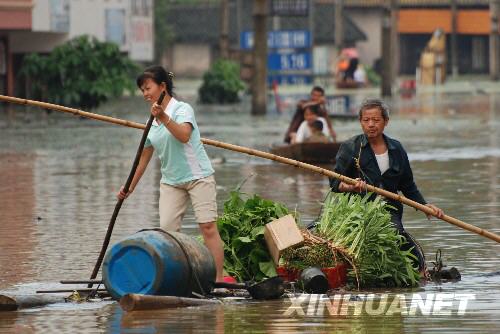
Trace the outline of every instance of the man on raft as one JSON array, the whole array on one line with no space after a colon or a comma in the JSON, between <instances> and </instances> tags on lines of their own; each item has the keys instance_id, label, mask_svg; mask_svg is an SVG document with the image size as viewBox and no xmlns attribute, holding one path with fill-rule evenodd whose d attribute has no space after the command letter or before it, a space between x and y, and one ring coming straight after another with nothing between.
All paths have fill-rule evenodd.
<instances>
[{"instance_id":1,"label":"man on raft","mask_svg":"<svg viewBox=\"0 0 500 334\"><path fill-rule=\"evenodd\" d=\"M333 192L365 193L367 184L395 193L402 192L407 198L432 208L438 217L445 215L442 210L434 205L426 202L416 185L414 181L412 171L407 154L400 142L385 135L384 130L389 121L389 108L381 99L368 99L363 102L359 110L359 119L363 134L357 135L348 140L341 145L336 156L335 172L357 180L355 185L348 184L336 179L331 179L330 184ZM388 204L395 208L390 212L392 221L399 233L409 242L401 247L407 250L413 247L412 252L418 259L419 270L425 270L425 258L423 252L410 234L405 231L402 223L403 205L398 201L387 199ZM372 194L375 199L376 194Z\"/></svg>"}]
</instances>

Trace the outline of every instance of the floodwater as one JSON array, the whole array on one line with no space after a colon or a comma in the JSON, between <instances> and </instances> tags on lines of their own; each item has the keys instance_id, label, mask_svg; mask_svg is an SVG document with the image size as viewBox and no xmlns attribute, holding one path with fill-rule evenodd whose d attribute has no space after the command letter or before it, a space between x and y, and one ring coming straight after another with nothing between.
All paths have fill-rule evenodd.
<instances>
[{"instance_id":1,"label":"floodwater","mask_svg":"<svg viewBox=\"0 0 500 334\"><path fill-rule=\"evenodd\" d=\"M269 302L230 301L221 306L197 307L157 311L124 313L117 303L57 304L40 308L0 314L0 333L56 333L267 332L288 332L420 333L425 332L454 333L495 333L500 325L500 246L494 242L441 221L428 221L424 215L406 207L405 226L420 242L431 260L438 249L442 250L444 264L457 267L462 272L462 280L454 283L430 283L418 289L395 291L362 291L359 303L353 302L346 312L333 312L316 304L317 296L307 296L297 308L298 298ZM0 292L31 293L37 290L63 287L57 283L63 279L84 279L90 276L116 202L115 193L127 177L140 139L140 131L55 112L49 114L39 109L26 111L16 106L13 121L9 121L4 112L0 113ZM401 140L409 153L417 183L427 200L441 206L449 215L499 234L500 201L500 95L471 94L440 94L420 95L416 98L395 100L387 134ZM242 189L281 202L301 213L303 224L312 221L319 214L320 204L328 189L328 182L324 177L243 154L207 147L217 173L219 212L229 192L241 181L248 178ZM265 150L274 142L280 142L291 114L251 117L245 107L196 107L197 119L204 137ZM159 167L152 162L135 193L124 204L114 230L112 243L141 229L159 226L157 210ZM388 292L390 300L405 298L407 307L413 299L441 300L414 313L391 309L376 316L365 311L356 314L356 305L363 304L367 293L374 293L379 297ZM141 98L127 98L101 107L95 112L141 122L147 119L147 109ZM359 124L355 121L334 123L340 138L345 139L359 132ZM184 232L193 235L198 233L193 214L189 211L184 223Z\"/></svg>"}]
</instances>

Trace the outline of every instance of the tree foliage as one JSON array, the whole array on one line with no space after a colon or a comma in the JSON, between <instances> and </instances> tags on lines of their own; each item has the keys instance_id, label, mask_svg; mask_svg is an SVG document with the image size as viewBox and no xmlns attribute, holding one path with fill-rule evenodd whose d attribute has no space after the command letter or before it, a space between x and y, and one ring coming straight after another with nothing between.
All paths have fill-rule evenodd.
<instances>
[{"instance_id":1,"label":"tree foliage","mask_svg":"<svg viewBox=\"0 0 500 334\"><path fill-rule=\"evenodd\" d=\"M243 90L245 86L243 82L240 78L240 71L239 64L232 61L219 59L213 64L210 70L205 73L203 77L203 83L199 90L200 102L209 104L216 103L222 104L239 102L239 92Z\"/></svg>"},{"instance_id":2,"label":"tree foliage","mask_svg":"<svg viewBox=\"0 0 500 334\"><path fill-rule=\"evenodd\" d=\"M85 108L94 108L111 98L122 96L125 90L134 90L134 84L132 78L138 71L138 66L127 57L121 54L118 46L114 43L102 42L88 36L79 36L57 47L48 55L29 54L24 60L21 72L31 85L33 97L59 104Z\"/></svg>"}]
</instances>

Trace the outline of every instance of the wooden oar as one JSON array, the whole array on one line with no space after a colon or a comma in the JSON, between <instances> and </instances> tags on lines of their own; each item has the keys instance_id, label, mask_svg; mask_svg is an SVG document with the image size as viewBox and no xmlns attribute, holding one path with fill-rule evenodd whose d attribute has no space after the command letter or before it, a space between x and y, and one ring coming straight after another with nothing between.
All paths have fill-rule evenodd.
<instances>
[{"instance_id":1,"label":"wooden oar","mask_svg":"<svg viewBox=\"0 0 500 334\"><path fill-rule=\"evenodd\" d=\"M269 153L241 146L226 143L210 139L202 138L204 144L213 146L237 152L255 156L308 170L332 178L338 179L353 186L357 181L353 179L323 168L291 159L279 156ZM381 195L387 198L399 201L407 205L417 209L429 215L434 216L454 225L492 240L500 243L500 236L496 234L467 223L453 217L446 215L442 217L437 217L433 209L402 196L374 186L368 185L367 190ZM0 95L0 100L18 104L37 106L42 108L65 112L88 118L99 120L111 123L139 129L144 129L145 125L140 123L132 122L107 116L100 115L75 109L47 103L24 99Z\"/></svg>"},{"instance_id":2,"label":"wooden oar","mask_svg":"<svg viewBox=\"0 0 500 334\"><path fill-rule=\"evenodd\" d=\"M108 228L101 249L100 253L96 262L90 278L91 280L95 279L100 268L104 257L107 250L115 223L117 217L123 203L124 199L119 199L116 205L108 226ZM136 172L145 143L154 118L151 114L144 129L142 137L138 148L136 154L131 170L128 177L123 190L127 194L130 186ZM165 92L163 91L160 96L157 102L158 105L161 105L165 96ZM87 286L90 288L92 287L93 283L91 283Z\"/></svg>"}]
</instances>

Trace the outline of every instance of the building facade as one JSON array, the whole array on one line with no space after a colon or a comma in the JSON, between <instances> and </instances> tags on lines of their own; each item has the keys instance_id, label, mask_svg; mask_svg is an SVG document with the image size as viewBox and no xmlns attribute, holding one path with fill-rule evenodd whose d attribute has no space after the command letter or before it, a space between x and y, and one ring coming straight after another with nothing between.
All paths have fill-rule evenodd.
<instances>
[{"instance_id":1,"label":"building facade","mask_svg":"<svg viewBox=\"0 0 500 334\"><path fill-rule=\"evenodd\" d=\"M345 13L367 34L367 40L357 44L361 61L372 66L381 58L381 28L384 8L388 8L392 4L395 10L395 19L393 23L397 35L396 40L396 45L397 74L415 74L421 54L435 29L442 29L446 35L446 63L448 72L452 73L452 40L456 40L455 52L457 61L456 70L458 74L470 74L474 73L487 74L489 70L489 40L492 28L490 0L396 0L392 1L382 0L344 0ZM336 0L317 0L326 3Z\"/></svg>"},{"instance_id":2,"label":"building facade","mask_svg":"<svg viewBox=\"0 0 500 334\"><path fill-rule=\"evenodd\" d=\"M178 75L199 77L209 68L214 59L218 58L221 15L220 4L208 1L204 3L190 4L179 4L169 6L168 15L166 19L173 31L174 40L171 46L166 50L164 64ZM316 76L323 76L330 75L334 69L337 56L335 47L334 16L334 1L311 1L311 16L267 16L267 31L292 30L307 30L311 32L312 40L312 47L313 71ZM241 49L241 34L253 30L253 1L241 0L230 0L228 4L229 10L229 41L232 57L241 62L243 69L242 77L246 78L252 74L246 70L252 62L251 52ZM344 41L349 44L355 44L367 39L365 34L348 15L343 15Z\"/></svg>"},{"instance_id":3,"label":"building facade","mask_svg":"<svg viewBox=\"0 0 500 334\"><path fill-rule=\"evenodd\" d=\"M16 76L21 66L25 55L31 53L48 53L57 46L75 37L83 35L90 35L101 41L106 41L115 43L119 46L121 51L129 55L131 59L138 61L153 61L154 43L153 34L153 0L5 0L0 0L0 92L9 95L14 95L16 88Z\"/></svg>"}]
</instances>

